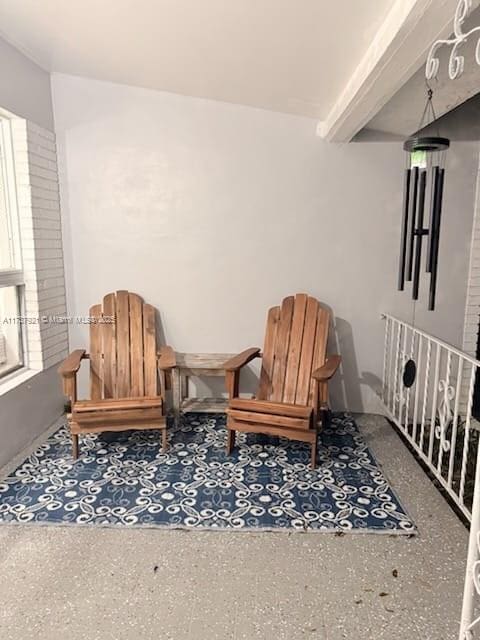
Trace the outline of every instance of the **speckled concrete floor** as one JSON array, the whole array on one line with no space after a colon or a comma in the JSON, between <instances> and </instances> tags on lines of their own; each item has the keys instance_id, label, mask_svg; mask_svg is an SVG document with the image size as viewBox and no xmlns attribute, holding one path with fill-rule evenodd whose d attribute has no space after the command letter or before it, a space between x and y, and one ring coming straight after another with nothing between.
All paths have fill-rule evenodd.
<instances>
[{"instance_id":1,"label":"speckled concrete floor","mask_svg":"<svg viewBox=\"0 0 480 640\"><path fill-rule=\"evenodd\" d=\"M0 640L168 640L311 639L334 640L450 640L456 638L468 534L383 417L357 416L361 429L420 531L415 539L366 534L338 536L330 534L237 533L15 526L0 526Z\"/></svg>"}]
</instances>

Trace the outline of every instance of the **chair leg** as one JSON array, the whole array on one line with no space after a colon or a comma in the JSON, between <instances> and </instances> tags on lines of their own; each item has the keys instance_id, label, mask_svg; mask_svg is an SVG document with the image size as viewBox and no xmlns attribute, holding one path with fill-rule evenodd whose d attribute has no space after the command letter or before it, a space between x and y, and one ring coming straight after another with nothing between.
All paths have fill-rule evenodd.
<instances>
[{"instance_id":1,"label":"chair leg","mask_svg":"<svg viewBox=\"0 0 480 640\"><path fill-rule=\"evenodd\" d=\"M71 434L72 442L72 456L74 460L78 459L78 447L79 441L78 434Z\"/></svg>"},{"instance_id":2,"label":"chair leg","mask_svg":"<svg viewBox=\"0 0 480 640\"><path fill-rule=\"evenodd\" d=\"M331 410L327 407L325 407L322 411L322 428L330 426L331 422L331 416L332 418Z\"/></svg>"},{"instance_id":3,"label":"chair leg","mask_svg":"<svg viewBox=\"0 0 480 640\"><path fill-rule=\"evenodd\" d=\"M168 448L167 429L165 428L163 429L162 430L162 452L166 452Z\"/></svg>"},{"instance_id":4,"label":"chair leg","mask_svg":"<svg viewBox=\"0 0 480 640\"><path fill-rule=\"evenodd\" d=\"M227 432L227 442L226 449L227 455L231 455L234 445L235 447L235 439L236 431L232 429L228 429Z\"/></svg>"},{"instance_id":5,"label":"chair leg","mask_svg":"<svg viewBox=\"0 0 480 640\"><path fill-rule=\"evenodd\" d=\"M311 450L311 468L315 470L316 465L317 449L317 438L315 437L316 438L312 441Z\"/></svg>"}]
</instances>

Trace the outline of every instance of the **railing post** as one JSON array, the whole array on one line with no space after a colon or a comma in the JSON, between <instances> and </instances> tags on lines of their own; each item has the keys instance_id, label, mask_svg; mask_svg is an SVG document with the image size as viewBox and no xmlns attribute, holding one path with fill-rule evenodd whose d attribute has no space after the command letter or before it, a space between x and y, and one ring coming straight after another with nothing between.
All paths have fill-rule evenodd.
<instances>
[{"instance_id":1,"label":"railing post","mask_svg":"<svg viewBox=\"0 0 480 640\"><path fill-rule=\"evenodd\" d=\"M477 452L474 491L469 539L464 588L461 618L460 627L459 640L471 640L473 636L470 628L472 624L475 604L476 590L473 577L474 567L479 555L478 542L478 535L480 531L480 443Z\"/></svg>"}]
</instances>

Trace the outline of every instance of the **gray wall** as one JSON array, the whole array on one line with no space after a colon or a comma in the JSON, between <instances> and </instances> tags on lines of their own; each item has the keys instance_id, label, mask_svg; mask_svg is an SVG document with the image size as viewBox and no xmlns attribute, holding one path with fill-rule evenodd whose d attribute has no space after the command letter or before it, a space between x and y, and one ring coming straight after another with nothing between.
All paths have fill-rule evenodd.
<instances>
[{"instance_id":1,"label":"gray wall","mask_svg":"<svg viewBox=\"0 0 480 640\"><path fill-rule=\"evenodd\" d=\"M5 41L0 38L0 107L9 111L18 116L28 119L45 128L53 131L53 117L50 84L50 75Z\"/></svg>"},{"instance_id":2,"label":"gray wall","mask_svg":"<svg viewBox=\"0 0 480 640\"><path fill-rule=\"evenodd\" d=\"M31 443L36 437L58 418L63 409L63 399L54 367L37 375L10 391L2 394L0 384L0 468L24 447ZM27 118L44 127L53 129L53 115L51 103L50 76L9 45L0 39L0 107L12 112L16 115Z\"/></svg>"},{"instance_id":3,"label":"gray wall","mask_svg":"<svg viewBox=\"0 0 480 640\"><path fill-rule=\"evenodd\" d=\"M314 120L63 75L52 76L55 120L60 151L61 180L70 314L82 314L105 293L123 287L137 292L160 310L166 340L178 350L234 352L262 342L266 310L292 292L307 291L334 309L337 327L330 346L344 355L343 371L334 385L333 407L372 411L380 410L374 390L382 369L383 328L380 312L393 311L410 320L412 307L408 295L395 293L404 157L399 143L331 145L316 138ZM437 313L429 315L417 308L418 325L458 345L461 341L477 154L475 145L460 143L450 150ZM86 344L85 328L71 326L71 347ZM425 295L418 307L426 307Z\"/></svg>"},{"instance_id":4,"label":"gray wall","mask_svg":"<svg viewBox=\"0 0 480 640\"><path fill-rule=\"evenodd\" d=\"M38 374L0 397L0 468L9 461L43 432L63 413L64 399L60 391L59 378L56 366Z\"/></svg>"}]
</instances>

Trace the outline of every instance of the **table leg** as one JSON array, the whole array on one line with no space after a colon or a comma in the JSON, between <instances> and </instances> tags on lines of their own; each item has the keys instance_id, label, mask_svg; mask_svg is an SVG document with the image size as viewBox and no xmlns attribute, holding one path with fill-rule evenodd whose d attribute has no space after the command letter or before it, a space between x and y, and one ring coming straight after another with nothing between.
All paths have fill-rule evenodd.
<instances>
[{"instance_id":1,"label":"table leg","mask_svg":"<svg viewBox=\"0 0 480 640\"><path fill-rule=\"evenodd\" d=\"M181 373L179 367L172 369L172 394L173 406L174 418L175 426L178 427L179 423L181 400Z\"/></svg>"},{"instance_id":2,"label":"table leg","mask_svg":"<svg viewBox=\"0 0 480 640\"><path fill-rule=\"evenodd\" d=\"M181 399L183 400L187 398L188 398L188 386L189 388L188 382L189 380L187 375L183 374L181 377L180 390L181 388Z\"/></svg>"}]
</instances>

